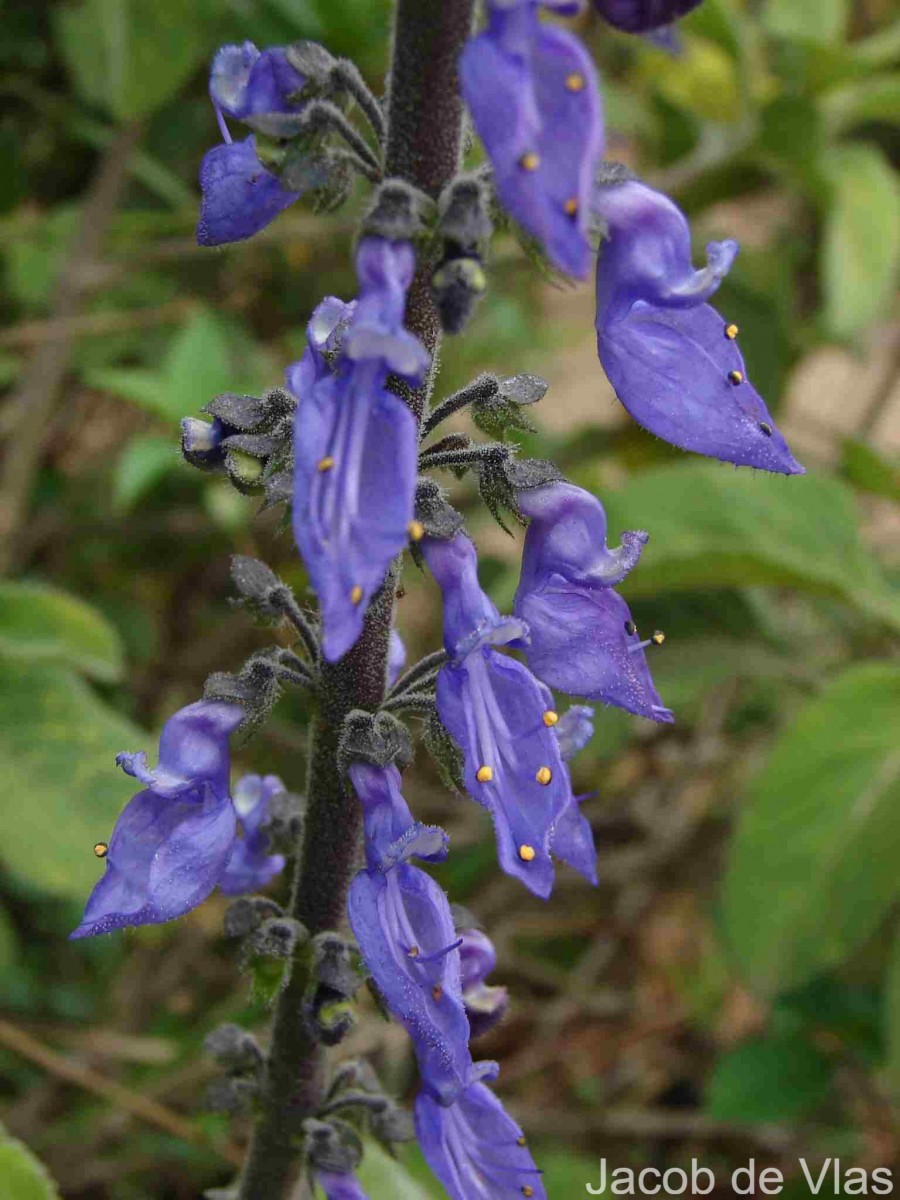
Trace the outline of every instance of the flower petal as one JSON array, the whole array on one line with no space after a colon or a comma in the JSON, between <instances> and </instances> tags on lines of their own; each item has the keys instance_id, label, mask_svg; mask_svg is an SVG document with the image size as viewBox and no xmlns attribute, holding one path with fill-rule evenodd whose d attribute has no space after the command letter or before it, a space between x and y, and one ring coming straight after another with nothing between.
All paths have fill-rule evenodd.
<instances>
[{"instance_id":1,"label":"flower petal","mask_svg":"<svg viewBox=\"0 0 900 1200\"><path fill-rule=\"evenodd\" d=\"M278 178L264 169L256 155L254 138L250 136L245 141L219 145L207 151L200 168L201 208L196 237L200 245L215 246L247 239L269 224L278 214L297 200L301 193L284 191Z\"/></svg>"},{"instance_id":2,"label":"flower petal","mask_svg":"<svg viewBox=\"0 0 900 1200\"><path fill-rule=\"evenodd\" d=\"M420 1093L415 1102L415 1119L418 1142L429 1165L446 1190L451 1200L521 1200L523 1194L537 1200L546 1200L546 1190L518 1125L508 1116L500 1102L484 1083L473 1083L451 1107L441 1107L425 1092Z\"/></svg>"},{"instance_id":3,"label":"flower petal","mask_svg":"<svg viewBox=\"0 0 900 1200\"><path fill-rule=\"evenodd\" d=\"M701 0L594 0L595 7L606 21L617 28L630 33L643 33L666 25L689 12L700 4Z\"/></svg>"},{"instance_id":4,"label":"flower petal","mask_svg":"<svg viewBox=\"0 0 900 1200\"><path fill-rule=\"evenodd\" d=\"M326 1200L367 1200L366 1194L354 1174L321 1170L316 1173L316 1181L318 1185L324 1192Z\"/></svg>"},{"instance_id":5,"label":"flower petal","mask_svg":"<svg viewBox=\"0 0 900 1200\"><path fill-rule=\"evenodd\" d=\"M117 821L109 846L104 875L95 886L85 908L82 921L70 937L74 939L104 933L124 926L160 923L174 919L200 904L217 885L231 854L236 834L236 818L229 795L218 796L208 785L189 799L166 799L148 789L134 796Z\"/></svg>"},{"instance_id":6,"label":"flower petal","mask_svg":"<svg viewBox=\"0 0 900 1200\"><path fill-rule=\"evenodd\" d=\"M673 719L669 710L665 708L654 686L638 634L627 632L633 625L627 603L611 588L591 589L570 585L560 577L551 577L546 587L517 597L517 608L529 624L532 639L526 650L527 662L536 676L554 689L587 699L615 705L635 714L666 723Z\"/></svg>"}]
</instances>

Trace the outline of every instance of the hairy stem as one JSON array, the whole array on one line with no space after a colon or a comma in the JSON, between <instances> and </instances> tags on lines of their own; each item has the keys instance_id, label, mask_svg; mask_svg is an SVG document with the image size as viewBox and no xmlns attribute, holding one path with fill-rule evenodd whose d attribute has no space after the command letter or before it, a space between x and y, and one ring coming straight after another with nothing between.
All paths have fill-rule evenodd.
<instances>
[{"instance_id":1,"label":"hairy stem","mask_svg":"<svg viewBox=\"0 0 900 1200\"><path fill-rule=\"evenodd\" d=\"M337 766L338 741L345 716L353 709L375 710L384 698L388 646L398 574L392 571L370 607L361 638L342 661L321 666L318 715L311 736L306 823L292 895L291 914L313 934L342 925L348 884L359 857L360 808L342 781ZM474 0L398 0L395 17L385 174L399 176L437 197L459 168L462 134L462 111L455 62L471 28ZM287 1200L296 1179L303 1121L318 1110L325 1092L324 1053L306 1032L302 1010L307 981L298 968L276 1002L265 1087L242 1178L239 1200ZM430 298L428 266L418 272L407 301L406 325L421 338L436 361L441 327ZM401 391L420 421L427 405L432 379L418 390Z\"/></svg>"}]
</instances>

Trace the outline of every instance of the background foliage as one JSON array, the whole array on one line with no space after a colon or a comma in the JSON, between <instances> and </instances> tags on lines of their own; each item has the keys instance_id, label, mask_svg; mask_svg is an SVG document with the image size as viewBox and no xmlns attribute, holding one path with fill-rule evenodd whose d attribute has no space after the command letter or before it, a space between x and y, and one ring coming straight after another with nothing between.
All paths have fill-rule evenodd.
<instances>
[{"instance_id":1,"label":"background foliage","mask_svg":"<svg viewBox=\"0 0 900 1200\"><path fill-rule=\"evenodd\" d=\"M811 471L803 481L762 477L681 455L622 420L593 356L590 291L548 288L509 241L496 244L489 295L468 338L445 346L444 392L485 368L542 373L552 384L530 446L604 497L612 529L651 529L645 560L623 588L640 624L669 632L652 667L679 723L663 730L606 710L576 773L601 849L601 888L592 892L571 876L548 907L497 875L491 836L475 807L451 803L423 761L408 789L418 814L450 825L454 852L439 878L495 935L514 1014L483 1046L504 1062L502 1092L540 1146L551 1196L581 1194L602 1153L617 1165L677 1165L694 1155L722 1173L754 1156L795 1174L797 1156L841 1155L847 1165L897 1165L900 1079L900 949L896 938L900 845L900 463L900 325L893 319L900 254L900 23L893 0L708 0L684 25L680 57L582 22L605 76L612 157L625 159L689 210L697 238L737 235L744 248L718 306L739 324L750 368ZM229 554L260 554L302 590L306 583L289 535L225 485L182 467L177 422L224 388L265 389L300 352L306 317L325 290L349 296L353 206L327 219L293 209L249 245L203 252L193 244L199 158L216 137L204 73L214 47L249 36L263 46L311 36L354 56L376 86L385 67L387 0L79 0L39 6L16 0L6 8L0 129L0 376L5 456L0 476L0 773L6 813L0 848L0 1062L0 1176L13 1200L56 1196L37 1154L66 1198L191 1197L230 1178L246 1130L202 1109L210 1068L198 1054L203 1034L225 1018L264 1028L266 1013L238 982L217 899L177 924L71 946L64 940L99 869L90 847L107 833L130 788L112 766L116 751L150 746L166 714L197 697L209 670L235 668L263 637L227 605ZM301 786L307 712L291 698L239 760ZM366 1010L346 1050L370 1053L400 1094L414 1086L403 1035ZM411 571L399 619L412 655L437 644L437 593ZM412 1153L402 1168L372 1152L365 1165L373 1195L436 1195ZM496 598L512 598L518 547L492 526L478 536Z\"/></svg>"}]
</instances>

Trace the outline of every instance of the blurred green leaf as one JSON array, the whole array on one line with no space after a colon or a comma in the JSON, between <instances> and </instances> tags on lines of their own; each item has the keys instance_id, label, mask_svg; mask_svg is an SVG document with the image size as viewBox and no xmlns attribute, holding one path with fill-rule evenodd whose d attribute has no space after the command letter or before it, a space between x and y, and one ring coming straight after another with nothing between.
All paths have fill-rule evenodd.
<instances>
[{"instance_id":1,"label":"blurred green leaf","mask_svg":"<svg viewBox=\"0 0 900 1200\"><path fill-rule=\"evenodd\" d=\"M59 1200L59 1194L52 1180L43 1166L23 1142L12 1139L0 1125L0 1179L3 1200Z\"/></svg>"},{"instance_id":2,"label":"blurred green leaf","mask_svg":"<svg viewBox=\"0 0 900 1200\"><path fill-rule=\"evenodd\" d=\"M824 294L824 317L827 328L837 337L849 337L889 311L900 271L900 189L890 165L880 150L871 144L856 143L833 148L828 160L833 187L833 196L826 220L822 250L821 269Z\"/></svg>"},{"instance_id":3,"label":"blurred green leaf","mask_svg":"<svg viewBox=\"0 0 900 1200\"><path fill-rule=\"evenodd\" d=\"M4 975L14 964L17 956L18 946L15 928L9 915L4 908L0 905L0 970Z\"/></svg>"},{"instance_id":4,"label":"blurred green leaf","mask_svg":"<svg viewBox=\"0 0 900 1200\"><path fill-rule=\"evenodd\" d=\"M358 1171L358 1177L366 1194L375 1197L389 1197L393 1200L432 1200L443 1195L442 1189L435 1183L434 1189L428 1190L411 1176L400 1162L393 1159L376 1143L367 1141L363 1161Z\"/></svg>"},{"instance_id":5,"label":"blurred green leaf","mask_svg":"<svg viewBox=\"0 0 900 1200\"><path fill-rule=\"evenodd\" d=\"M846 27L848 11L848 0L767 0L763 15L764 24L770 33L792 40L832 42L837 41L842 37Z\"/></svg>"},{"instance_id":6,"label":"blurred green leaf","mask_svg":"<svg viewBox=\"0 0 900 1200\"><path fill-rule=\"evenodd\" d=\"M36 583L0 581L0 654L8 658L30 660L50 660L68 664L103 682L114 682L121 678L123 667L123 649L119 633L100 612L76 596Z\"/></svg>"},{"instance_id":7,"label":"blurred green leaf","mask_svg":"<svg viewBox=\"0 0 900 1200\"><path fill-rule=\"evenodd\" d=\"M866 662L847 669L806 706L778 740L765 766L748 787L731 850L723 888L721 922L726 944L749 984L768 995L791 988L845 960L871 933L900 892L896 864L900 849L900 822L895 818L900 797L900 666Z\"/></svg>"},{"instance_id":8,"label":"blurred green leaf","mask_svg":"<svg viewBox=\"0 0 900 1200\"><path fill-rule=\"evenodd\" d=\"M90 848L98 839L106 837L129 792L128 783L114 767L117 752L141 746L147 739L136 727L106 706L78 676L58 665L30 663L25 670L21 663L0 658L0 791L9 798L14 812L0 845L0 858L8 870L45 891L84 901L103 869Z\"/></svg>"},{"instance_id":9,"label":"blurred green leaf","mask_svg":"<svg viewBox=\"0 0 900 1200\"><path fill-rule=\"evenodd\" d=\"M849 437L843 444L841 466L846 477L858 488L869 493L882 496L900 503L900 464L890 461L867 443Z\"/></svg>"},{"instance_id":10,"label":"blurred green leaf","mask_svg":"<svg viewBox=\"0 0 900 1200\"><path fill-rule=\"evenodd\" d=\"M900 123L900 73L878 75L850 85L834 89L820 99L819 103L825 119L833 134L842 133L856 125L870 121L887 121L895 124Z\"/></svg>"},{"instance_id":11,"label":"blurred green leaf","mask_svg":"<svg viewBox=\"0 0 900 1200\"><path fill-rule=\"evenodd\" d=\"M900 629L900 604L890 592L877 564L860 540L854 493L845 485L821 475L784 479L712 464L686 463L646 471L634 477L620 490L603 492L612 530L647 529L652 534L639 570L628 577L627 596L644 596L670 590L764 584L783 585L836 596L864 613L874 615Z\"/></svg>"},{"instance_id":12,"label":"blurred green leaf","mask_svg":"<svg viewBox=\"0 0 900 1200\"><path fill-rule=\"evenodd\" d=\"M196 413L217 394L234 388L235 382L235 363L229 331L221 319L201 308L174 335L158 372L140 368L101 368L85 372L86 383L126 399L171 422Z\"/></svg>"},{"instance_id":13,"label":"blurred green leaf","mask_svg":"<svg viewBox=\"0 0 900 1200\"><path fill-rule=\"evenodd\" d=\"M900 1101L900 935L896 933L888 964L885 988L883 1023L887 1047L886 1066L886 1080L894 1101Z\"/></svg>"},{"instance_id":14,"label":"blurred green leaf","mask_svg":"<svg viewBox=\"0 0 900 1200\"><path fill-rule=\"evenodd\" d=\"M759 1038L749 1041L724 1054L717 1062L707 1088L706 1112L714 1119L726 1122L771 1122L795 1120L815 1110L827 1096L833 1080L829 1061L814 1047L800 1036Z\"/></svg>"},{"instance_id":15,"label":"blurred green leaf","mask_svg":"<svg viewBox=\"0 0 900 1200\"><path fill-rule=\"evenodd\" d=\"M179 454L177 442L171 438L152 436L139 436L132 439L118 458L115 469L113 488L114 503L119 511L126 512L163 477L183 462Z\"/></svg>"},{"instance_id":16,"label":"blurred green leaf","mask_svg":"<svg viewBox=\"0 0 900 1200\"><path fill-rule=\"evenodd\" d=\"M6 283L14 298L29 308L40 308L45 304L56 278L62 251L74 236L79 218L78 206L66 204L58 207L36 220L30 220L21 231L4 240L3 252L6 263Z\"/></svg>"},{"instance_id":17,"label":"blurred green leaf","mask_svg":"<svg viewBox=\"0 0 900 1200\"><path fill-rule=\"evenodd\" d=\"M58 6L56 10L57 38L66 63L81 94L91 103L100 103L121 121L148 115L171 98L209 52L197 6L186 6L179 0L86 0L78 7Z\"/></svg>"}]
</instances>

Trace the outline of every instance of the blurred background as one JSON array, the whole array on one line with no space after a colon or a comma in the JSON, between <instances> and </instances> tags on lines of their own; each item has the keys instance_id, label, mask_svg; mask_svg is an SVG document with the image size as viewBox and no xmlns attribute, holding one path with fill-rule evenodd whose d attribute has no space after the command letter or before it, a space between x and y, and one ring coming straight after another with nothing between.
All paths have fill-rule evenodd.
<instances>
[{"instance_id":1,"label":"blurred background","mask_svg":"<svg viewBox=\"0 0 900 1200\"><path fill-rule=\"evenodd\" d=\"M641 432L615 402L595 358L591 288L548 285L509 239L496 241L487 296L468 335L445 345L439 396L484 370L541 373L552 385L525 446L603 497L614 538L626 527L653 533L640 568L621 587L640 625L668 633L650 665L677 724L658 728L614 710L598 712L596 737L574 769L600 847L600 888L564 870L548 905L498 873L489 823L478 807L447 795L422 750L405 789L418 817L448 826L454 851L438 878L490 930L513 1002L510 1018L478 1048L503 1063L499 1092L529 1132L553 1197L580 1196L606 1156L612 1166L678 1166L696 1157L721 1179L751 1158L785 1170L785 1196L809 1195L796 1160L897 1168L900 1079L900 659L900 326L896 298L900 237L900 12L894 0L707 0L682 26L680 56L614 33L589 14L577 23L602 67L609 122L608 152L675 196L691 217L698 254L706 240L733 235L743 248L716 306L738 325L751 374L810 473L802 480L760 475L685 455ZM331 218L291 209L252 242L215 251L195 247L198 162L218 137L206 90L207 63L218 44L251 38L263 47L310 36L356 59L374 87L382 88L389 26L388 0L89 0L5 2L0 130L0 387L0 574L0 1118L0 1195L11 1200L189 1200L231 1179L248 1129L203 1107L213 1067L200 1053L203 1035L225 1019L265 1032L268 1019L222 934L223 899L215 897L180 922L71 945L65 940L102 865L91 853L132 791L112 762L119 749L149 749L166 715L199 696L208 672L233 669L273 637L228 603L233 552L262 556L304 594L304 569L276 514L180 462L177 423L221 391L272 387L302 350L306 318L323 293L353 294L348 254L362 194ZM307 711L304 700L286 696L269 724L239 752L237 767L279 773L291 789L303 788ZM340 1054L369 1053L389 1086L409 1100L416 1086L405 1036L366 1006ZM521 539L506 536L451 477L483 553L483 579L502 608L513 595ZM439 644L437 589L410 567L398 618L411 658ZM397 1168L373 1152L364 1173L375 1198L440 1196L412 1150Z\"/></svg>"}]
</instances>

